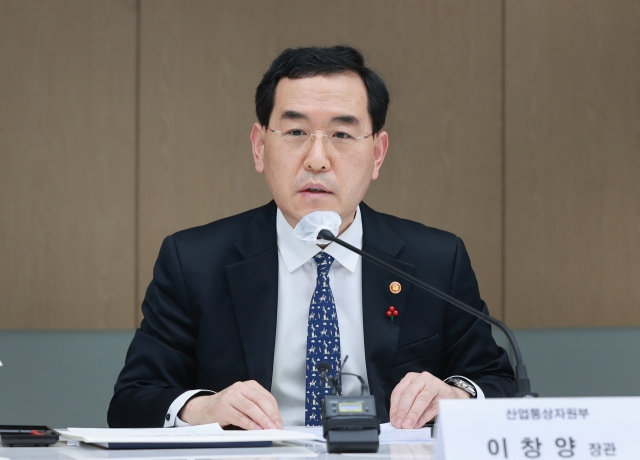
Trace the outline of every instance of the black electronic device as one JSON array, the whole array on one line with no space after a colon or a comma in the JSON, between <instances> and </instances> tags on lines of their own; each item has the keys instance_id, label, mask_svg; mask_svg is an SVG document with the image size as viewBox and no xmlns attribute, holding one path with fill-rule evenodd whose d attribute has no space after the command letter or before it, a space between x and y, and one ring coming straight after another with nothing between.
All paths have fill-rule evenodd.
<instances>
[{"instance_id":1,"label":"black electronic device","mask_svg":"<svg viewBox=\"0 0 640 460\"><path fill-rule=\"evenodd\" d=\"M376 415L375 400L372 395L350 396L326 395L322 406L323 428L323 434L327 442L327 453L374 453L378 451L379 443L380 422Z\"/></svg>"},{"instance_id":2,"label":"black electronic device","mask_svg":"<svg viewBox=\"0 0 640 460\"><path fill-rule=\"evenodd\" d=\"M49 426L21 425L0 425L0 439L3 446L12 447L45 447L59 442L59 436Z\"/></svg>"},{"instance_id":3,"label":"black electronic device","mask_svg":"<svg viewBox=\"0 0 640 460\"><path fill-rule=\"evenodd\" d=\"M334 394L325 396L322 406L323 435L327 442L327 453L374 453L378 451L379 443L380 422L376 414L375 401L374 396L364 394L368 389L362 378L355 374L341 372L337 375L328 376L330 365L324 361L317 365L321 381L327 380L331 387ZM361 396L343 396L340 381L340 375L349 375L357 377L361 383ZM346 363L348 356L346 356L342 366Z\"/></svg>"}]
</instances>

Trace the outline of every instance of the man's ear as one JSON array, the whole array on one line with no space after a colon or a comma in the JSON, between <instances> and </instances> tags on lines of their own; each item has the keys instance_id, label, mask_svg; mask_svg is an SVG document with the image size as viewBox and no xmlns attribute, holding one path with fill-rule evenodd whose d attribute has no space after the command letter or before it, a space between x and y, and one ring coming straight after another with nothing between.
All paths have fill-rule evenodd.
<instances>
[{"instance_id":1,"label":"man's ear","mask_svg":"<svg viewBox=\"0 0 640 460\"><path fill-rule=\"evenodd\" d=\"M251 141L252 145L253 157L256 171L260 173L264 173L264 150L265 144L266 128L259 123L255 123L252 128L250 136Z\"/></svg>"},{"instance_id":2,"label":"man's ear","mask_svg":"<svg viewBox=\"0 0 640 460\"><path fill-rule=\"evenodd\" d=\"M374 158L374 166L372 176L372 180L376 180L379 175L379 171L382 165L387 153L389 140L388 137L388 133L384 131L381 131L375 135L374 142L374 148L373 152Z\"/></svg>"}]
</instances>

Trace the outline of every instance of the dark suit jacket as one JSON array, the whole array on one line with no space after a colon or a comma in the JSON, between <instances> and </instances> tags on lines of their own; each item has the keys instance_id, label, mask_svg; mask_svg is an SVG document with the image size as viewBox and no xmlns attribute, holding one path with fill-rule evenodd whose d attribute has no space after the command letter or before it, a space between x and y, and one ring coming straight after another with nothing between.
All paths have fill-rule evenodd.
<instances>
[{"instance_id":1,"label":"dark suit jacket","mask_svg":"<svg viewBox=\"0 0 640 460\"><path fill-rule=\"evenodd\" d=\"M189 389L209 389L219 391L238 381L255 380L269 391L271 387L277 317L278 255L276 232L276 204L271 202L265 206L203 226L179 232L164 239L142 307L144 318L132 341L109 408L108 422L111 427L162 427L168 409L175 398ZM488 398L513 394L513 374L505 351L496 345L488 325L367 261L362 262L363 321L367 372L371 393L376 396L378 416L388 422L389 399L393 389L406 373L427 371L442 379L454 375L463 375L477 383ZM362 202L363 249L486 313L464 244L455 235L374 211ZM401 281L403 290L394 296L388 287L392 281ZM400 312L392 323L385 314L391 304Z\"/></svg>"}]
</instances>

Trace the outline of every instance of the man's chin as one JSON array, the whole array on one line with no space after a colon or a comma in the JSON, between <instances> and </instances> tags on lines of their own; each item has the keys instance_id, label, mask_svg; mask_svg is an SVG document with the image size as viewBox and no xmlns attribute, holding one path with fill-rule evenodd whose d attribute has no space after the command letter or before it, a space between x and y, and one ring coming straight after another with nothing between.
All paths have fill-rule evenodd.
<instances>
[{"instance_id":1,"label":"man's chin","mask_svg":"<svg viewBox=\"0 0 640 460\"><path fill-rule=\"evenodd\" d=\"M295 225L307 215L317 211L331 211L336 212L340 214L339 208L336 206L307 206L300 208L296 209L296 211L294 215Z\"/></svg>"},{"instance_id":2,"label":"man's chin","mask_svg":"<svg viewBox=\"0 0 640 460\"><path fill-rule=\"evenodd\" d=\"M299 193L299 194L294 205L297 210L304 215L316 211L334 211L338 212L340 205L337 196L331 193L316 194L304 193Z\"/></svg>"},{"instance_id":3,"label":"man's chin","mask_svg":"<svg viewBox=\"0 0 640 460\"><path fill-rule=\"evenodd\" d=\"M299 214L299 219L301 219L307 215L313 212L322 211L332 211L337 213L340 214L340 211L337 206L310 206L302 209Z\"/></svg>"}]
</instances>

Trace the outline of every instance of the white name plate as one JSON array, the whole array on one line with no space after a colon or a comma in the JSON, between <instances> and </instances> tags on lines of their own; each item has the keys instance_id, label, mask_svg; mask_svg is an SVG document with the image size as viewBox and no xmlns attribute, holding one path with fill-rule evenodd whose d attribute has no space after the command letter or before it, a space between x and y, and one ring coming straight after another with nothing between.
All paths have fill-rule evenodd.
<instances>
[{"instance_id":1,"label":"white name plate","mask_svg":"<svg viewBox=\"0 0 640 460\"><path fill-rule=\"evenodd\" d=\"M467 459L490 460L513 459L629 459L640 460L640 397L603 397L599 398L544 398L465 400L441 400L436 428L436 440L435 457L440 460Z\"/></svg>"}]
</instances>

